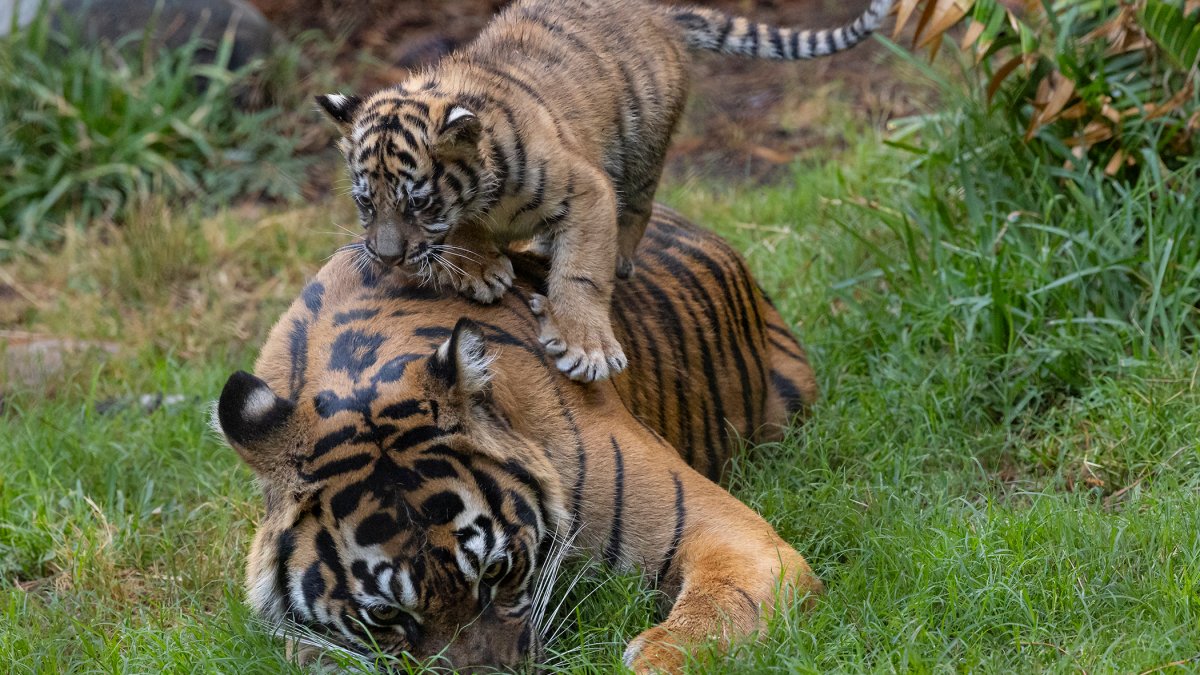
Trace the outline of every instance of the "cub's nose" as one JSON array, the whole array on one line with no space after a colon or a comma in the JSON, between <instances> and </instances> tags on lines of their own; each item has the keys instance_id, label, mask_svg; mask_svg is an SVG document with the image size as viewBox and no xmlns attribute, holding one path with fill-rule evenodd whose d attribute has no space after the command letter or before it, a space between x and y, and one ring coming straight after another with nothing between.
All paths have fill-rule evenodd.
<instances>
[{"instance_id":1,"label":"cub's nose","mask_svg":"<svg viewBox=\"0 0 1200 675\"><path fill-rule=\"evenodd\" d=\"M401 264L406 256L407 242L400 237L394 228L386 227L381 227L368 237L367 244L369 249L384 265L393 266Z\"/></svg>"}]
</instances>

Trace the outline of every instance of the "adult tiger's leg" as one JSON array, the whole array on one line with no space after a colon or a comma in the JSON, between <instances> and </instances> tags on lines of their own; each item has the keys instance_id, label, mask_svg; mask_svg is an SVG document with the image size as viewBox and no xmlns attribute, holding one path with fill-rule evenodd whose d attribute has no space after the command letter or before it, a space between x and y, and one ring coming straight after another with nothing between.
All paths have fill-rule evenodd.
<instances>
[{"instance_id":1,"label":"adult tiger's leg","mask_svg":"<svg viewBox=\"0 0 1200 675\"><path fill-rule=\"evenodd\" d=\"M480 224L462 223L449 234L442 245L430 248L431 265L438 287L450 287L479 302L490 303L499 299L513 284L513 269L510 261Z\"/></svg>"},{"instance_id":2,"label":"adult tiger's leg","mask_svg":"<svg viewBox=\"0 0 1200 675\"><path fill-rule=\"evenodd\" d=\"M609 314L612 297L617 250L617 213L614 189L607 175L595 168L576 173L576 196L571 208L569 221L554 238L548 286L548 305L538 308L542 316L541 343L556 361L556 366L574 380L588 382L604 379L622 371L627 364L625 355L613 332Z\"/></svg>"},{"instance_id":3,"label":"adult tiger's leg","mask_svg":"<svg viewBox=\"0 0 1200 675\"><path fill-rule=\"evenodd\" d=\"M798 602L809 603L823 588L804 558L784 542L761 517L714 483L696 474L688 483L687 520L693 523L684 533L673 561L671 577L663 581L678 591L667 619L643 632L629 643L624 655L625 664L638 673L679 672L688 661L692 649L706 641L715 641L723 650L736 641L750 639L765 628L767 619L776 611Z\"/></svg>"}]
</instances>

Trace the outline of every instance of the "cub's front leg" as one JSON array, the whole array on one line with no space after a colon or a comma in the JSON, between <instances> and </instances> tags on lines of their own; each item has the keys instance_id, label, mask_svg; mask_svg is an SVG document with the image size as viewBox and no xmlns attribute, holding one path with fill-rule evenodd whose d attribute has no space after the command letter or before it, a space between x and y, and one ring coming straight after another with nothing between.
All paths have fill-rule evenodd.
<instances>
[{"instance_id":1,"label":"cub's front leg","mask_svg":"<svg viewBox=\"0 0 1200 675\"><path fill-rule=\"evenodd\" d=\"M556 359L556 366L572 379L583 382L602 380L623 370L627 364L627 359L613 332L610 316L617 252L617 214L615 193L608 176L599 170L589 170L576 177L577 192L566 223L553 239L547 300L538 299L534 308L542 320L540 341L550 355Z\"/></svg>"},{"instance_id":2,"label":"cub's front leg","mask_svg":"<svg viewBox=\"0 0 1200 675\"><path fill-rule=\"evenodd\" d=\"M453 288L462 294L482 303L490 303L499 299L513 284L513 270L511 262L481 225L474 223L461 223L447 237L443 244L430 245L427 257L437 286Z\"/></svg>"}]
</instances>

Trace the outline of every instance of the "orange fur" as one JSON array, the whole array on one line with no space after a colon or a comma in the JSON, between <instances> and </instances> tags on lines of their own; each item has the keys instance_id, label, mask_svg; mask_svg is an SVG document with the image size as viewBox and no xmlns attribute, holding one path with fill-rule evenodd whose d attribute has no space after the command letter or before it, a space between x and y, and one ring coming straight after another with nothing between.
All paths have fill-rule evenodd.
<instances>
[{"instance_id":1,"label":"orange fur","mask_svg":"<svg viewBox=\"0 0 1200 675\"><path fill-rule=\"evenodd\" d=\"M444 655L456 668L512 666L537 653L535 579L554 570L555 542L565 540L614 566L642 569L675 603L663 622L631 641L626 660L638 671L679 669L689 646L714 637L721 644L753 636L776 607L821 590L806 561L759 516L717 484L736 445L730 433L757 439L773 437L816 397L816 386L802 349L751 277L739 255L718 238L659 207L646 234L656 243L640 251L638 277L618 286L613 307L613 323L630 350L631 368L609 382L586 386L567 380L545 356L538 342L544 298L547 261L527 254L514 255L517 283L500 303L484 306L422 288L399 269L383 272L356 264L363 251L352 247L335 255L270 333L255 373L232 376L217 406L220 427L263 484L266 507L247 565L248 596L256 611L273 620L294 619L355 650L372 641L386 651Z\"/></svg>"}]
</instances>

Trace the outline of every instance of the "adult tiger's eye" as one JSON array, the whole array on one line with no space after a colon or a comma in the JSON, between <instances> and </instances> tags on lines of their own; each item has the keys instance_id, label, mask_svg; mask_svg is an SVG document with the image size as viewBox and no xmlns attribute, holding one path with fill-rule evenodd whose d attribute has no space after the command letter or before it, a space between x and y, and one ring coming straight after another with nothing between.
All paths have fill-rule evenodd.
<instances>
[{"instance_id":1,"label":"adult tiger's eye","mask_svg":"<svg viewBox=\"0 0 1200 675\"><path fill-rule=\"evenodd\" d=\"M504 575L505 569L504 561L497 561L492 563L485 569L481 578L483 582L488 584L493 585L500 581Z\"/></svg>"},{"instance_id":2,"label":"adult tiger's eye","mask_svg":"<svg viewBox=\"0 0 1200 675\"><path fill-rule=\"evenodd\" d=\"M403 612L400 608L393 606L379 606L369 608L367 612L372 621L380 625L390 625L398 622L401 617Z\"/></svg>"}]
</instances>

